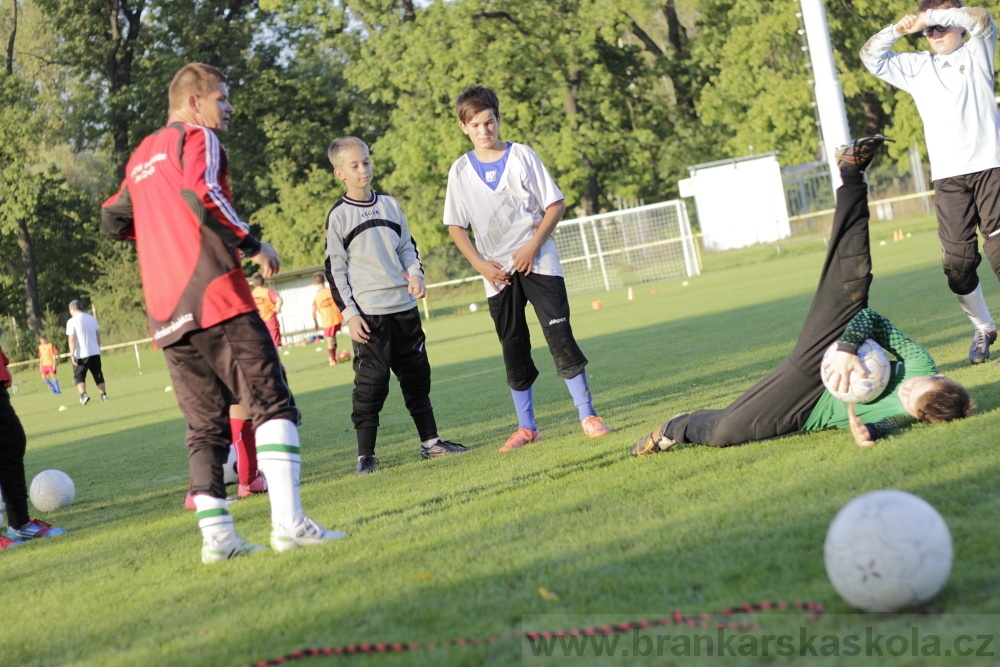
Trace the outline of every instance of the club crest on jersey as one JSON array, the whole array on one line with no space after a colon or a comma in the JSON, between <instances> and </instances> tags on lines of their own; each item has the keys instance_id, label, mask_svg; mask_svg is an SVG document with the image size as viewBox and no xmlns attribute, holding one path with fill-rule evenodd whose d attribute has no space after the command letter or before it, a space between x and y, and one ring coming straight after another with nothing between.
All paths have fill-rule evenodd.
<instances>
[{"instance_id":1,"label":"club crest on jersey","mask_svg":"<svg viewBox=\"0 0 1000 667\"><path fill-rule=\"evenodd\" d=\"M496 182L498 175L498 170L489 170L484 173L486 183L487 182L490 183Z\"/></svg>"}]
</instances>

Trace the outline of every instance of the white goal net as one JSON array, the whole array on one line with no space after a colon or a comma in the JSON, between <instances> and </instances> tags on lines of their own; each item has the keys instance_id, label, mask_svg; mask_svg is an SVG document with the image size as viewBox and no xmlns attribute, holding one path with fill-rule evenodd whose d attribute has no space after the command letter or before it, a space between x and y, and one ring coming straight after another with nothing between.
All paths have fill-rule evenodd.
<instances>
[{"instance_id":1,"label":"white goal net","mask_svg":"<svg viewBox=\"0 0 1000 667\"><path fill-rule=\"evenodd\" d=\"M633 284L700 275L700 263L684 202L679 199L559 222L552 236L557 246L568 292L574 294L617 289Z\"/></svg>"}]
</instances>

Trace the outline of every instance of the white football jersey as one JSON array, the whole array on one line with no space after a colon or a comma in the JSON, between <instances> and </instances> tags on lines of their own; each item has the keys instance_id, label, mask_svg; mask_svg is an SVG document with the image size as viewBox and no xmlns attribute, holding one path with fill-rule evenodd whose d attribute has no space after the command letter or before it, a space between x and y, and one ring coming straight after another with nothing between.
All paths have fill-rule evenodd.
<instances>
[{"instance_id":1,"label":"white football jersey","mask_svg":"<svg viewBox=\"0 0 1000 667\"><path fill-rule=\"evenodd\" d=\"M524 144L511 143L508 159L495 191L486 185L476 171L467 153L454 162L449 172L443 223L473 230L477 249L483 258L499 263L507 271L513 271L513 253L531 238L549 206L565 198L537 155ZM550 237L541 248L535 258L532 271L544 275L561 276L562 272L555 243ZM498 294L501 287L484 280L488 297Z\"/></svg>"}]
</instances>

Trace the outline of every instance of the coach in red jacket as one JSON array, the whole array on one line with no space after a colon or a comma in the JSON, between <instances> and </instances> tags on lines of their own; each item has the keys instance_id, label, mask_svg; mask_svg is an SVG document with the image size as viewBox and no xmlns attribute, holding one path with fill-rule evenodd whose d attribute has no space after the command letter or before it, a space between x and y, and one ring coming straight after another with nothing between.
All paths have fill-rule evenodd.
<instances>
[{"instance_id":1,"label":"coach in red jacket","mask_svg":"<svg viewBox=\"0 0 1000 667\"><path fill-rule=\"evenodd\" d=\"M128 162L120 191L103 205L103 230L114 238L135 239L152 338L163 348L179 404L186 420L191 485L203 538L202 562L216 562L255 550L235 532L226 499L222 468L230 440L227 397L224 387L228 387L250 414L256 430L259 467L268 481L272 519L271 545L279 552L343 536L324 528L302 513L299 497L299 414L285 381L277 351L257 311L239 261L239 250L269 276L278 271L280 259L270 244L259 242L234 210L228 179L227 157L216 136L227 131L232 108L224 74L212 66L194 63L182 68L170 83L168 125L143 140Z\"/></svg>"}]
</instances>

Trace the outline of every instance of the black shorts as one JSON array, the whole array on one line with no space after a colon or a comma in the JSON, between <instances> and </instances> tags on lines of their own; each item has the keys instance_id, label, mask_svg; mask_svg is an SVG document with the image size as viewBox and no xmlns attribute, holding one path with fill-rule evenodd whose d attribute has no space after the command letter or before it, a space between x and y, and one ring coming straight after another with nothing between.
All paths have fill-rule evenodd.
<instances>
[{"instance_id":1,"label":"black shorts","mask_svg":"<svg viewBox=\"0 0 1000 667\"><path fill-rule=\"evenodd\" d=\"M255 428L272 419L287 419L299 423L299 413L285 379L277 349L271 342L270 335L256 312L243 314L203 330L193 332L163 350L179 404L188 425L187 442L189 447L201 447L213 444L226 445L230 440L228 410L235 397L250 415Z\"/></svg>"},{"instance_id":2,"label":"black shorts","mask_svg":"<svg viewBox=\"0 0 1000 667\"><path fill-rule=\"evenodd\" d=\"M537 377L538 373L531 356L530 336L525 311L528 301L532 304L556 367L558 376L566 380L575 377L584 371L587 361L575 340L570 323L570 307L563 277L533 273L528 275L513 273L509 284L498 294L488 298L489 307L502 348L508 384L513 390L522 391L528 389Z\"/></svg>"},{"instance_id":3,"label":"black shorts","mask_svg":"<svg viewBox=\"0 0 1000 667\"><path fill-rule=\"evenodd\" d=\"M101 355L96 355L79 359L73 367L73 374L76 384L85 383L88 369L97 385L103 384L105 381L102 370Z\"/></svg>"}]
</instances>

